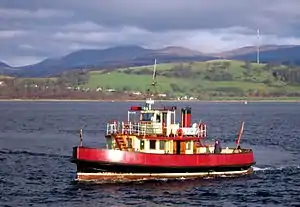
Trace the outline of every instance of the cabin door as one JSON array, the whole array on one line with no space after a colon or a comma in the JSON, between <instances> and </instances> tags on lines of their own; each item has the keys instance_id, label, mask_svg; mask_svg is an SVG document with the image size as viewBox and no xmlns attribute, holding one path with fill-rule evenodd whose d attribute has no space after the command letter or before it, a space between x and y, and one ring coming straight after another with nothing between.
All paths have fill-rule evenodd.
<instances>
[{"instance_id":1,"label":"cabin door","mask_svg":"<svg viewBox=\"0 0 300 207\"><path fill-rule=\"evenodd\" d=\"M187 142L183 141L177 140L179 141L174 141L174 145L173 148L174 154L185 154L186 148L186 143Z\"/></svg>"},{"instance_id":2,"label":"cabin door","mask_svg":"<svg viewBox=\"0 0 300 207\"><path fill-rule=\"evenodd\" d=\"M185 141L181 141L180 144L180 154L185 154L186 152L186 142Z\"/></svg>"},{"instance_id":3,"label":"cabin door","mask_svg":"<svg viewBox=\"0 0 300 207\"><path fill-rule=\"evenodd\" d=\"M176 141L176 154L180 154L180 141Z\"/></svg>"}]
</instances>

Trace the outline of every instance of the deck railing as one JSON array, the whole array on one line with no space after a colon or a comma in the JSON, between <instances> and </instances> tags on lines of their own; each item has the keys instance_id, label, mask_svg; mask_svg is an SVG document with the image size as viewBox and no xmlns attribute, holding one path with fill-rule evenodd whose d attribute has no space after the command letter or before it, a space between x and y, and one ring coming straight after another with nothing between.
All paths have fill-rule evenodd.
<instances>
[{"instance_id":1,"label":"deck railing","mask_svg":"<svg viewBox=\"0 0 300 207\"><path fill-rule=\"evenodd\" d=\"M106 135L117 134L139 135L161 134L163 134L163 129L161 123L141 122L124 122L112 121L114 122L107 123L107 128ZM203 129L199 129L198 124L197 126L189 127L183 127L181 128L183 132L184 136L192 136L205 137L207 136L207 132L206 125ZM175 134L180 125L176 124L172 124L174 125L170 125L171 132Z\"/></svg>"},{"instance_id":2,"label":"deck railing","mask_svg":"<svg viewBox=\"0 0 300 207\"><path fill-rule=\"evenodd\" d=\"M157 134L162 134L162 128L160 124L152 123L145 123L123 122L119 122L115 121L113 122L107 123L107 130L106 134L108 135L113 134L119 134L117 133L125 134L138 135Z\"/></svg>"}]
</instances>

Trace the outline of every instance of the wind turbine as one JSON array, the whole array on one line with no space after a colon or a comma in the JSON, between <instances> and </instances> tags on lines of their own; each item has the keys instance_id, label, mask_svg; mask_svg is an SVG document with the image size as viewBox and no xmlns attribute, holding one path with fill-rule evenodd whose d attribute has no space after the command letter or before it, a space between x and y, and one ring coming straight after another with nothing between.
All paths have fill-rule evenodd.
<instances>
[{"instance_id":1,"label":"wind turbine","mask_svg":"<svg viewBox=\"0 0 300 207\"><path fill-rule=\"evenodd\" d=\"M261 30L257 29L257 64L260 64L260 31Z\"/></svg>"},{"instance_id":2,"label":"wind turbine","mask_svg":"<svg viewBox=\"0 0 300 207\"><path fill-rule=\"evenodd\" d=\"M156 77L156 59L155 59L153 71L153 75L152 80L153 80L152 85L155 86L157 82Z\"/></svg>"}]
</instances>

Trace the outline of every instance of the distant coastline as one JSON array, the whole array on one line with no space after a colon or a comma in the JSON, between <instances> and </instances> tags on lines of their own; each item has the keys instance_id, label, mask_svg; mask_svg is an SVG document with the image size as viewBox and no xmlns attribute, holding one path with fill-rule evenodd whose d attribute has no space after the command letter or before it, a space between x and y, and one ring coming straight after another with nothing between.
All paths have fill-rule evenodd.
<instances>
[{"instance_id":1,"label":"distant coastline","mask_svg":"<svg viewBox=\"0 0 300 207\"><path fill-rule=\"evenodd\" d=\"M298 98L260 98L256 98L250 99L252 98L242 99L229 99L231 98L225 99L227 98L221 99L212 99L192 100L168 100L154 99L154 100L162 102L210 102L231 103L245 103L252 102L300 102L300 97ZM131 99L98 99L100 100L94 99L0 99L0 102L144 102L144 100L140 99L135 99L137 100Z\"/></svg>"}]
</instances>

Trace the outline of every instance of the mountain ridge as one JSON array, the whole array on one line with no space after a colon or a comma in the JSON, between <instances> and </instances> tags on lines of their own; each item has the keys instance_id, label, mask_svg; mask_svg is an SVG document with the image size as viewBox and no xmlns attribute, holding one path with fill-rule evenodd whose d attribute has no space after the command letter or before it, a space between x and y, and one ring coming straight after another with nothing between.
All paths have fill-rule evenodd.
<instances>
[{"instance_id":1,"label":"mountain ridge","mask_svg":"<svg viewBox=\"0 0 300 207\"><path fill-rule=\"evenodd\" d=\"M247 46L239 48L238 48L231 50L226 51L217 53L215 53L211 54L217 57L223 57L228 58L239 55L245 55L251 53L256 53L257 51L257 46ZM289 48L297 46L295 45L263 45L259 47L259 51L262 52L268 51L272 51L283 48Z\"/></svg>"},{"instance_id":2,"label":"mountain ridge","mask_svg":"<svg viewBox=\"0 0 300 207\"><path fill-rule=\"evenodd\" d=\"M161 63L187 61L204 61L216 59L230 59L250 61L256 61L256 52L257 48L254 46L248 46L218 53L206 53L178 46L169 46L158 49L150 49L135 45L125 45L121 46L117 46L104 49L84 49L78 50L57 58L48 58L35 64L18 67L12 67L5 63L0 62L0 72L10 75L22 77L41 77L57 75L63 72L75 69L83 68L100 69L112 69L118 67L124 67L148 65L152 64L154 59L157 59ZM291 61L300 64L300 57L298 57L300 50L300 45L262 45L260 48L260 57L262 62L271 61Z\"/></svg>"},{"instance_id":3,"label":"mountain ridge","mask_svg":"<svg viewBox=\"0 0 300 207\"><path fill-rule=\"evenodd\" d=\"M9 67L12 67L3 61L0 61L0 68L5 67L11 68Z\"/></svg>"}]
</instances>

